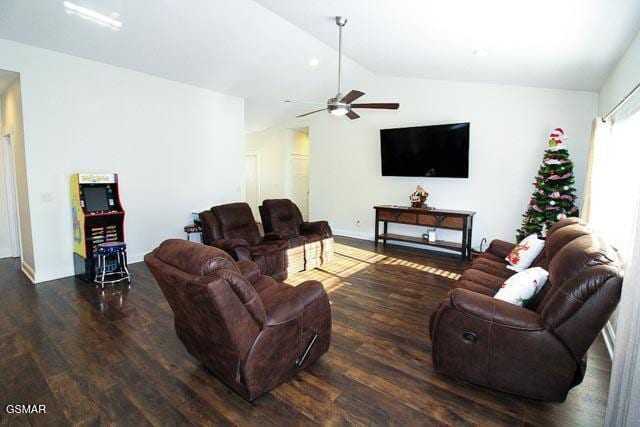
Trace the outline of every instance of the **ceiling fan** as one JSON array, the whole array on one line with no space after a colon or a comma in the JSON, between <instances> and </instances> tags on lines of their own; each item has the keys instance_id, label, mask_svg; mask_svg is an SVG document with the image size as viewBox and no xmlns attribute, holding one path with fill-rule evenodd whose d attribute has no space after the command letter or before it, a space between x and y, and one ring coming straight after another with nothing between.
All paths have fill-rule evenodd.
<instances>
[{"instance_id":1,"label":"ceiling fan","mask_svg":"<svg viewBox=\"0 0 640 427\"><path fill-rule=\"evenodd\" d=\"M352 103L356 100L363 96L363 92L356 90L352 90L345 95L341 94L341 69L342 47L342 31L347 22L346 17L336 16L335 20L336 24L339 28L339 46L338 69L338 93L333 97L328 99L326 103L326 107L296 116L298 118L303 117L326 110L333 115L340 116L346 115L349 119L353 120L361 117L353 110L358 108L380 109L397 110L399 107L399 103ZM287 100L283 102L289 102L296 103L296 101ZM324 103L313 103L311 104L324 105Z\"/></svg>"}]
</instances>

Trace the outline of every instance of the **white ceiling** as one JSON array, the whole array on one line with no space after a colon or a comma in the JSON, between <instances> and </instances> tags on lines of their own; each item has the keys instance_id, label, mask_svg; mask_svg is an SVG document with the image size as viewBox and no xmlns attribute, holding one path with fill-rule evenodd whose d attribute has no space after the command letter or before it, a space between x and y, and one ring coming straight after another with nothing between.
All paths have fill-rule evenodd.
<instances>
[{"instance_id":1,"label":"white ceiling","mask_svg":"<svg viewBox=\"0 0 640 427\"><path fill-rule=\"evenodd\" d=\"M437 79L474 81L554 88L595 91L601 88L606 77L640 28L640 0L539 0L535 1L501 0L306 0L303 7L299 0L255 0L331 46L337 46L335 27L331 25L329 17L338 14L348 17L345 54L375 74ZM486 50L490 54L485 57L473 56L473 50Z\"/></svg>"},{"instance_id":2,"label":"white ceiling","mask_svg":"<svg viewBox=\"0 0 640 427\"><path fill-rule=\"evenodd\" d=\"M255 2L246 0L72 0L77 4L106 15L116 12L123 25L121 31L115 31L65 13L62 0L0 0L0 37L19 42L155 75L228 94L247 98L246 124L250 130L263 128L292 116L294 112L307 111L306 107L281 103L282 99L324 100L336 92L337 55L333 49ZM364 68L347 59L343 64L347 87L371 75ZM314 68L308 66L311 57L319 58L320 64Z\"/></svg>"},{"instance_id":3,"label":"white ceiling","mask_svg":"<svg viewBox=\"0 0 640 427\"><path fill-rule=\"evenodd\" d=\"M346 58L343 65L343 87L364 89L370 100L376 100L376 95L360 84L374 74L454 80L477 81L584 90L599 90L605 78L622 54L640 25L640 2L636 0L541 0L526 3L512 0L262 0L76 0L75 3L106 15L115 14L124 26L118 32L65 13L62 0L1 0L0 5L0 37L110 64L246 98L246 121L248 130L260 129L290 117L308 107L280 103L282 99L323 100L335 93L337 30L332 17L341 13L349 18L344 38ZM471 55L474 49L486 49L490 55L481 58ZM309 67L308 60L315 56L321 61L317 67Z\"/></svg>"}]
</instances>

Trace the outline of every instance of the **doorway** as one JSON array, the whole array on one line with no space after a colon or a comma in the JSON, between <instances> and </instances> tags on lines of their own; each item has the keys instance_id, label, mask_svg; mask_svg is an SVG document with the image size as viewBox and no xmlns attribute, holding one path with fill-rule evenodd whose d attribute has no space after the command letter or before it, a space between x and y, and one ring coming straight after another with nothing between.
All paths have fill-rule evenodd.
<instances>
[{"instance_id":1,"label":"doorway","mask_svg":"<svg viewBox=\"0 0 640 427\"><path fill-rule=\"evenodd\" d=\"M260 201L259 171L260 159L260 152L245 152L245 199L251 208L254 218L259 219L260 217L258 208Z\"/></svg>"},{"instance_id":2,"label":"doorway","mask_svg":"<svg viewBox=\"0 0 640 427\"><path fill-rule=\"evenodd\" d=\"M309 217L309 187L308 183L309 177L309 158L308 154L290 153L291 185L291 199L299 208L302 214L304 221L308 221Z\"/></svg>"},{"instance_id":3,"label":"doorway","mask_svg":"<svg viewBox=\"0 0 640 427\"><path fill-rule=\"evenodd\" d=\"M9 243L8 253L10 257L16 258L21 256L20 235L17 195L17 189L15 169L14 151L10 133L2 136L2 164L4 187L6 206L6 215L8 230Z\"/></svg>"}]
</instances>

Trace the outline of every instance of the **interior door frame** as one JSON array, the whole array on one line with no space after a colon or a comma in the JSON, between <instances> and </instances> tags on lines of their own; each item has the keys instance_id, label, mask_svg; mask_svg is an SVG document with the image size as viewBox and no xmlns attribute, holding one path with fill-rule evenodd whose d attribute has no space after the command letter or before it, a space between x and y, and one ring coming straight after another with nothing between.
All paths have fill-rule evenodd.
<instances>
[{"instance_id":1,"label":"interior door frame","mask_svg":"<svg viewBox=\"0 0 640 427\"><path fill-rule=\"evenodd\" d=\"M251 157L252 156L256 158L256 198L258 205L256 208L257 211L261 203L261 188L260 184L261 180L261 166L260 151L245 151L245 162L247 157ZM245 179L245 200L247 199L246 192L246 176ZM259 217L255 220L257 220L261 217Z\"/></svg>"},{"instance_id":2,"label":"interior door frame","mask_svg":"<svg viewBox=\"0 0 640 427\"><path fill-rule=\"evenodd\" d=\"M3 154L5 188L7 192L7 204L9 219L9 228L11 243L11 257L23 259L23 250L20 220L20 211L18 193L15 156L15 152L11 130L6 130L1 133L1 139Z\"/></svg>"}]
</instances>

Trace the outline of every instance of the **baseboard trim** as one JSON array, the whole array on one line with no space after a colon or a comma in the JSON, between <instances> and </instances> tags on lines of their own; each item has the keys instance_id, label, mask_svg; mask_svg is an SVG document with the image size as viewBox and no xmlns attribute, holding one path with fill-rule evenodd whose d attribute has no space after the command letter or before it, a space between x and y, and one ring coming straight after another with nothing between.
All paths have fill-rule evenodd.
<instances>
[{"instance_id":1,"label":"baseboard trim","mask_svg":"<svg viewBox=\"0 0 640 427\"><path fill-rule=\"evenodd\" d=\"M614 347L615 343L615 332L612 325L610 321L608 321L602 331L602 333L606 347L611 359L613 360Z\"/></svg>"},{"instance_id":2,"label":"baseboard trim","mask_svg":"<svg viewBox=\"0 0 640 427\"><path fill-rule=\"evenodd\" d=\"M333 234L337 236L341 236L371 241L375 240L374 239L374 235L369 233L363 232L355 232L346 230L334 229Z\"/></svg>"},{"instance_id":3,"label":"baseboard trim","mask_svg":"<svg viewBox=\"0 0 640 427\"><path fill-rule=\"evenodd\" d=\"M63 278L73 277L75 273L73 269L57 270L41 271L37 273L33 267L23 262L22 265L22 270L32 283L37 284L43 283ZM128 263L130 264L143 261L145 253L138 253L134 254L128 254Z\"/></svg>"},{"instance_id":4,"label":"baseboard trim","mask_svg":"<svg viewBox=\"0 0 640 427\"><path fill-rule=\"evenodd\" d=\"M22 271L33 284L37 283L36 282L35 277L35 271L33 267L27 263L23 261L21 261L21 269Z\"/></svg>"},{"instance_id":5,"label":"baseboard trim","mask_svg":"<svg viewBox=\"0 0 640 427\"><path fill-rule=\"evenodd\" d=\"M144 260L144 255L145 257L146 253L142 253L130 254L128 252L127 257L127 263L130 264L141 262Z\"/></svg>"}]
</instances>

